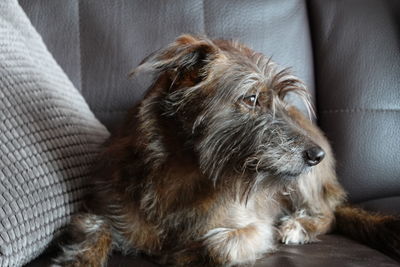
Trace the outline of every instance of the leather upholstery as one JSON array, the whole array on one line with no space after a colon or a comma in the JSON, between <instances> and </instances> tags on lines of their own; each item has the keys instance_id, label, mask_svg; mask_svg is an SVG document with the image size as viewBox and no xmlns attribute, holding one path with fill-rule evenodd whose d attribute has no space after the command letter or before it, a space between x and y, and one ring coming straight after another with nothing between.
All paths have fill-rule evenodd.
<instances>
[{"instance_id":1,"label":"leather upholstery","mask_svg":"<svg viewBox=\"0 0 400 267\"><path fill-rule=\"evenodd\" d=\"M206 34L211 37L230 38L239 40L262 52L284 66L292 66L294 73L304 80L315 96L319 123L331 141L338 160L338 173L342 183L350 193L350 200L371 209L400 214L400 116L399 112L400 104L400 0L295 0L256 0L252 1L232 0L153 0L121 1L81 0L57 1L49 0L19 0L56 59L81 91L98 118L111 130L121 121L127 109L136 103L149 84L149 77L138 77L132 80L127 79L127 73L151 52L164 46L182 33ZM339 236L326 236L321 243L303 246L289 247L284 246L282 251L259 262L258 266L396 266L394 262L380 253ZM110 266L153 266L124 257L113 256Z\"/></svg>"},{"instance_id":2,"label":"leather upholstery","mask_svg":"<svg viewBox=\"0 0 400 267\"><path fill-rule=\"evenodd\" d=\"M312 92L314 87L314 80L312 64L311 40L307 23L307 14L305 1L271 1L255 0L250 6L243 0L221 1L176 0L172 1L157 0L149 1L145 0L137 1L126 0L110 1L87 0L83 1L74 0L64 1L60 4L50 0L20 0L32 21L57 59L81 90L93 111L102 122L111 129L118 124L128 108L134 105L140 98L149 85L149 79L145 79L141 76L131 81L126 76L147 55L171 42L182 33L208 34L210 37L240 40L257 50L271 56L284 67L291 66L295 73L307 83ZM240 20L241 16L246 18L245 24ZM77 75L76 70L81 70Z\"/></svg>"},{"instance_id":3,"label":"leather upholstery","mask_svg":"<svg viewBox=\"0 0 400 267\"><path fill-rule=\"evenodd\" d=\"M318 122L332 142L338 161L337 169L341 182L350 193L350 199L354 202L369 201L391 197L390 203L382 201L382 207L400 213L400 144L399 140L400 124L400 52L399 44L400 2L395 0L371 0L325 1L311 0L309 6L315 52L314 56L317 88Z\"/></svg>"},{"instance_id":4,"label":"leather upholstery","mask_svg":"<svg viewBox=\"0 0 400 267\"><path fill-rule=\"evenodd\" d=\"M78 0L60 1L38 0L33 1L25 0L20 0L19 2L29 17L32 23L41 35L48 48L57 61L61 66L75 86L76 88L81 89L80 80L81 80L80 75L79 24L78 9Z\"/></svg>"},{"instance_id":5,"label":"leather upholstery","mask_svg":"<svg viewBox=\"0 0 400 267\"><path fill-rule=\"evenodd\" d=\"M365 246L340 236L328 235L321 237L321 242L311 244L295 246L281 246L278 252L270 255L266 255L263 259L257 261L255 267L275 266L280 267L353 267L359 266L362 267L392 267L399 266L400 264L377 251L371 249ZM157 265L145 260L141 257L125 256L116 253L112 255L108 264L109 267L125 266L146 267L156 267ZM25 267L38 267L47 266L50 262L50 255L43 255Z\"/></svg>"}]
</instances>

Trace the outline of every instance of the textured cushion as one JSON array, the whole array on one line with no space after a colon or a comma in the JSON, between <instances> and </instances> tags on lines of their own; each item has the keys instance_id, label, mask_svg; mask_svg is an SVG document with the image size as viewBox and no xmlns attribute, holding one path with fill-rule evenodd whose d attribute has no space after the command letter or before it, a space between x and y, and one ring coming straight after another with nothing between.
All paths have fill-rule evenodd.
<instances>
[{"instance_id":1,"label":"textured cushion","mask_svg":"<svg viewBox=\"0 0 400 267\"><path fill-rule=\"evenodd\" d=\"M77 210L84 190L91 165L100 145L108 137L108 132L96 119L81 96L49 53L39 36L16 1L12 0L1 0L0 5L0 182L0 266L20 266L40 254L68 221L71 214Z\"/></svg>"}]
</instances>

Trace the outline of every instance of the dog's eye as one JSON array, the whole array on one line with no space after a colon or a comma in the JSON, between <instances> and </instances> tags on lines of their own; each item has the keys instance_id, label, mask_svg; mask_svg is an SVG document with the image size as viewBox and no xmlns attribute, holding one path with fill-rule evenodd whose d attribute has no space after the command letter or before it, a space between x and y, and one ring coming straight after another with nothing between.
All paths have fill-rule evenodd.
<instances>
[{"instance_id":1,"label":"dog's eye","mask_svg":"<svg viewBox=\"0 0 400 267\"><path fill-rule=\"evenodd\" d=\"M260 106L259 105L258 99L256 95L249 95L251 96L247 96L243 97L242 102L248 106L252 108L256 106Z\"/></svg>"}]
</instances>

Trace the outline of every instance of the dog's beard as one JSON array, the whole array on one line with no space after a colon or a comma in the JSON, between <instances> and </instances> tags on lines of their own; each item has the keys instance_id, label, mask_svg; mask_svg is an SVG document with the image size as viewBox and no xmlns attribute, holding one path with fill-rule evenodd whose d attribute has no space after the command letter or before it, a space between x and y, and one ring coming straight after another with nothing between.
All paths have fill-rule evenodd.
<instances>
[{"instance_id":1,"label":"dog's beard","mask_svg":"<svg viewBox=\"0 0 400 267\"><path fill-rule=\"evenodd\" d=\"M215 183L220 179L228 178L233 175L241 177L255 184L268 183L285 183L299 176L307 170L303 157L304 145L303 137L286 126L287 122L283 121L279 118L279 114L271 114L267 113L260 116L255 117L250 114L246 114L228 109L222 110L216 115L207 119L207 123L204 127L205 134L196 147L200 156L200 167Z\"/></svg>"}]
</instances>

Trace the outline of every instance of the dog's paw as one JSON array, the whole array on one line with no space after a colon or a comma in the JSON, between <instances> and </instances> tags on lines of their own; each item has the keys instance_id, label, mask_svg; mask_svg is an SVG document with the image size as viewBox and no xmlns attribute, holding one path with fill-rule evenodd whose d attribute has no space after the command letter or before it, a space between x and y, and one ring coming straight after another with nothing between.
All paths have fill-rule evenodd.
<instances>
[{"instance_id":1,"label":"dog's paw","mask_svg":"<svg viewBox=\"0 0 400 267\"><path fill-rule=\"evenodd\" d=\"M303 227L300 222L292 218L286 220L284 220L280 226L279 228L279 232L281 240L282 243L287 244L303 244L308 243L312 241L312 239L305 229Z\"/></svg>"},{"instance_id":2,"label":"dog's paw","mask_svg":"<svg viewBox=\"0 0 400 267\"><path fill-rule=\"evenodd\" d=\"M210 256L219 264L226 266L242 266L253 265L256 260L260 258L266 253L272 252L275 248L275 244L273 236L273 228L268 225L263 224L253 223L241 228L215 228L210 230L204 237L204 243Z\"/></svg>"}]
</instances>

